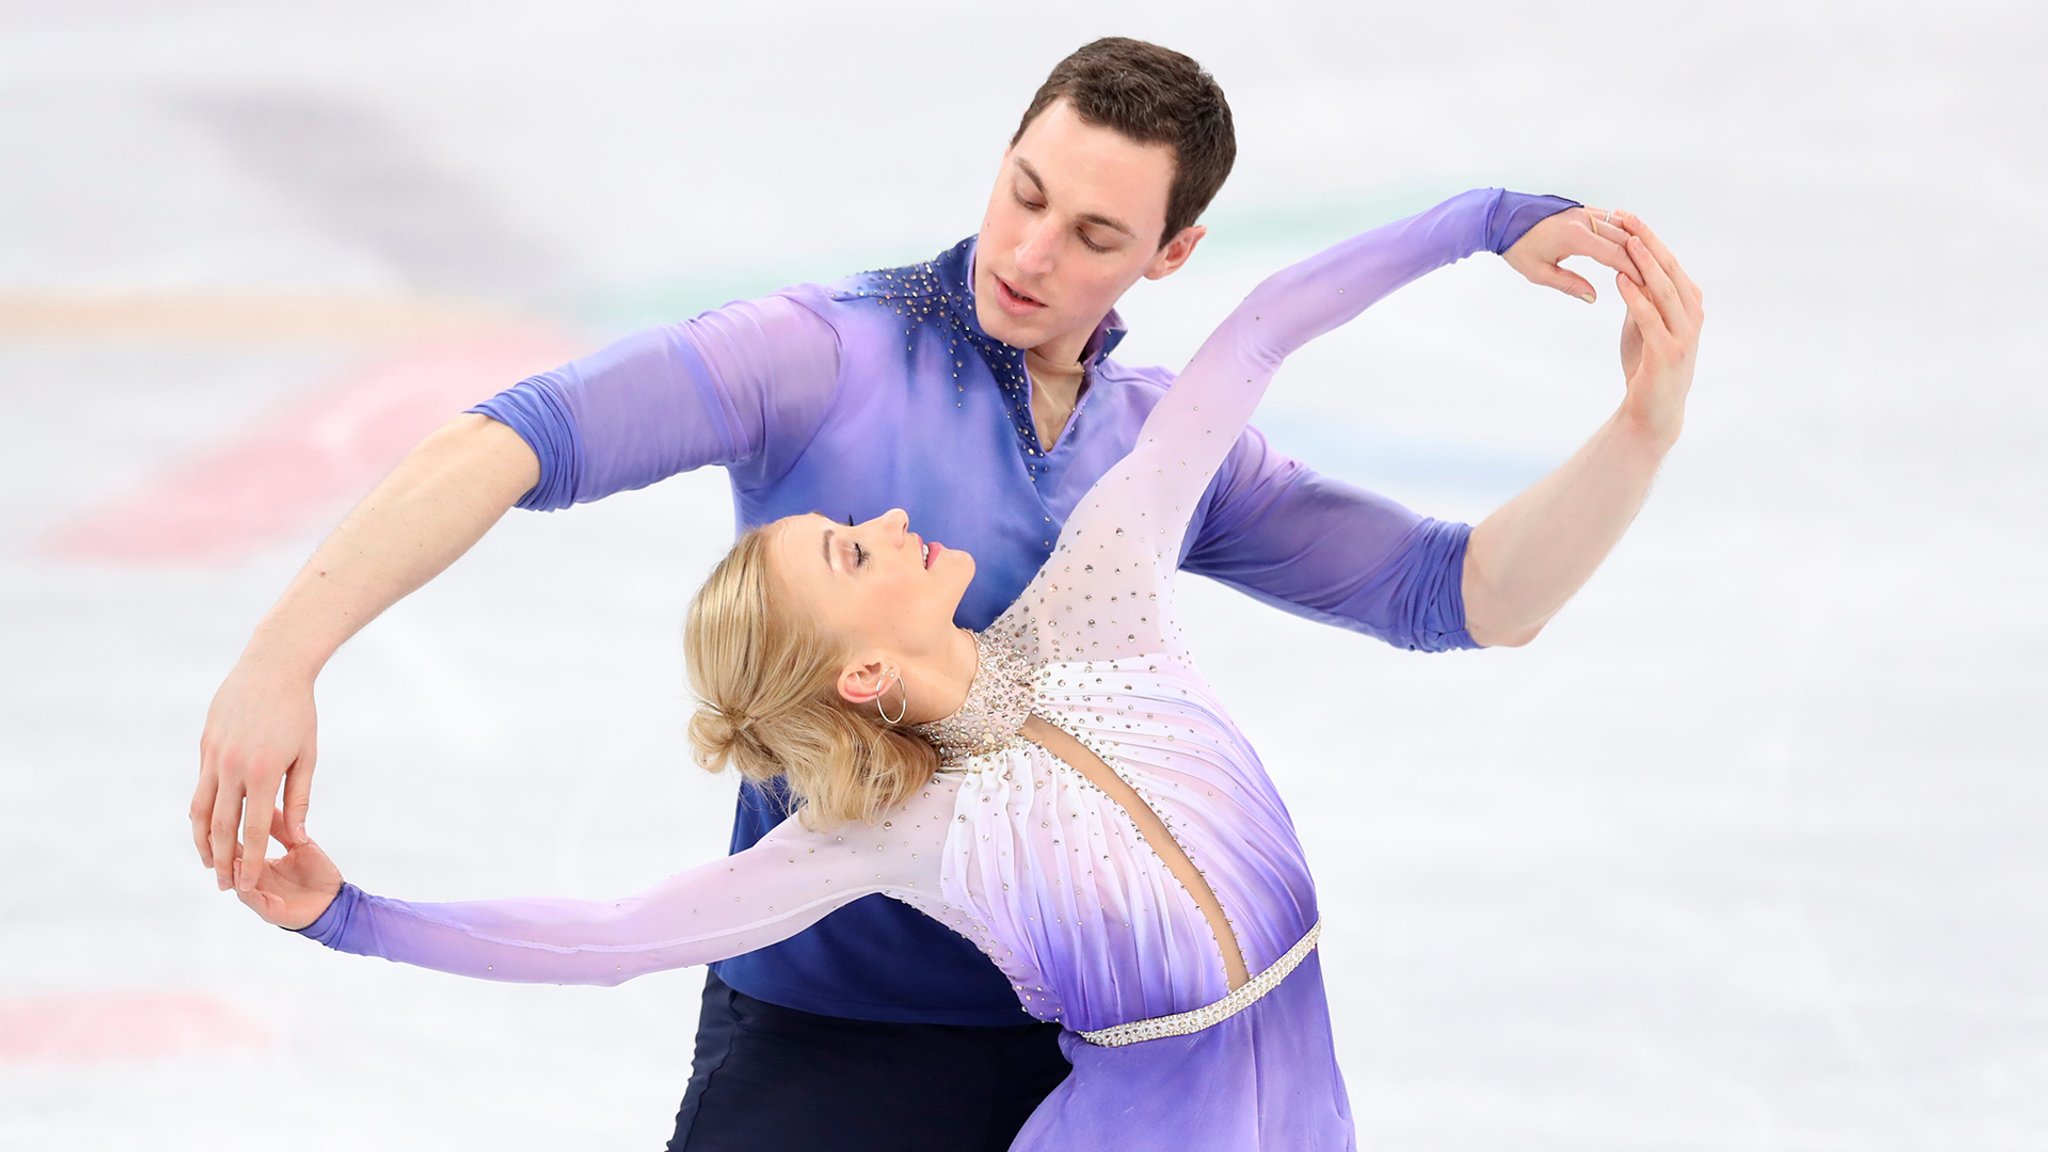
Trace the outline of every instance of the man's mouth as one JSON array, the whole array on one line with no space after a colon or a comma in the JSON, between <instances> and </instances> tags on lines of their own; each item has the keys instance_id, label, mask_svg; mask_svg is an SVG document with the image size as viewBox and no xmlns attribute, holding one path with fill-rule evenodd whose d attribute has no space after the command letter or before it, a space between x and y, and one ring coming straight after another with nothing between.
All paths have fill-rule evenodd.
<instances>
[{"instance_id":1,"label":"man's mouth","mask_svg":"<svg viewBox=\"0 0 2048 1152\"><path fill-rule=\"evenodd\" d=\"M1044 303L1036 298L1019 291L1002 278L992 273L992 277L997 283L999 292L1010 305L1017 307L1046 307Z\"/></svg>"}]
</instances>

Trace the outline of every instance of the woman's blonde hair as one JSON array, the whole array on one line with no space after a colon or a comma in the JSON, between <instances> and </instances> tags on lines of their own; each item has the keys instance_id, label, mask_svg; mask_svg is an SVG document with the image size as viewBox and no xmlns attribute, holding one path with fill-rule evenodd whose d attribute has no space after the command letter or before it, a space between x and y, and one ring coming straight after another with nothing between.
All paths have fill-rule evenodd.
<instances>
[{"instance_id":1,"label":"woman's blonde hair","mask_svg":"<svg viewBox=\"0 0 2048 1152\"><path fill-rule=\"evenodd\" d=\"M837 682L850 648L819 626L811 614L779 595L769 572L766 528L745 533L713 571L690 605L685 634L687 669L702 703L689 723L688 734L700 764L714 773L730 764L756 784L783 777L813 827L851 820L870 821L903 802L939 768L938 751L918 734L886 724L871 708L854 708L838 695Z\"/></svg>"}]
</instances>

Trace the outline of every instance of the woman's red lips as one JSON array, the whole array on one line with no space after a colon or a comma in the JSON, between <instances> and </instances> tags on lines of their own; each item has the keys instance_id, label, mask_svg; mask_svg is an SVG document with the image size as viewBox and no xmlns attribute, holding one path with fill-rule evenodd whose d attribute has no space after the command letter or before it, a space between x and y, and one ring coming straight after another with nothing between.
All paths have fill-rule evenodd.
<instances>
[{"instance_id":1,"label":"woman's red lips","mask_svg":"<svg viewBox=\"0 0 2048 1152\"><path fill-rule=\"evenodd\" d=\"M926 541L927 553L925 567L929 570L936 561L939 555L943 550L943 546L935 541Z\"/></svg>"}]
</instances>

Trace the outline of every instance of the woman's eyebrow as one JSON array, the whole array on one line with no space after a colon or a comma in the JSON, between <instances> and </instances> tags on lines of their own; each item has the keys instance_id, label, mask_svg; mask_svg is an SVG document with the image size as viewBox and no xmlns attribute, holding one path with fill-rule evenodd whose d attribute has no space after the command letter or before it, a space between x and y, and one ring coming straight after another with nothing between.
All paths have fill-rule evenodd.
<instances>
[{"instance_id":1,"label":"woman's eyebrow","mask_svg":"<svg viewBox=\"0 0 2048 1152\"><path fill-rule=\"evenodd\" d=\"M834 534L834 530L829 528L824 531L822 554L829 571L833 568L831 553L832 541Z\"/></svg>"}]
</instances>

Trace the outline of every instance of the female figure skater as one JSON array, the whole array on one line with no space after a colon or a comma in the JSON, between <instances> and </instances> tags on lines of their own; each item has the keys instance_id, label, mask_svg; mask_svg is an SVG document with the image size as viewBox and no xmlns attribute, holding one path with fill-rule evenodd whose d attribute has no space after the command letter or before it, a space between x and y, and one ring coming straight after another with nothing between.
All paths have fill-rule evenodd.
<instances>
[{"instance_id":1,"label":"female figure skater","mask_svg":"<svg viewBox=\"0 0 2048 1152\"><path fill-rule=\"evenodd\" d=\"M1027 1012L1060 1025L1073 1072L1024 1125L1014 1148L1341 1149L1355 1146L1315 949L1320 924L1315 892L1288 814L1258 759L1196 672L1175 626L1171 587L1191 513L1285 355L1376 301L1416 246L1476 251L1468 220L1434 211L1353 238L1266 280L1223 322L1146 420L1134 449L1089 490L1026 591L983 633L957 629L952 616L975 571L972 556L917 537L898 511L855 525L816 515L785 518L742 537L692 602L686 640L692 679L706 702L690 733L708 767L734 763L751 778L785 775L802 808L756 845L621 901L523 900L410 905L349 886L311 840L295 839L243 900L267 920L344 950L491 980L611 984L651 971L707 962L778 942L855 898L880 892L919 908L974 941L1009 977ZM1646 284L1616 276L1629 311L1622 342L1630 411L1681 411L1702 315L1697 288L1649 230L1624 215L1602 224L1622 237Z\"/></svg>"}]
</instances>

